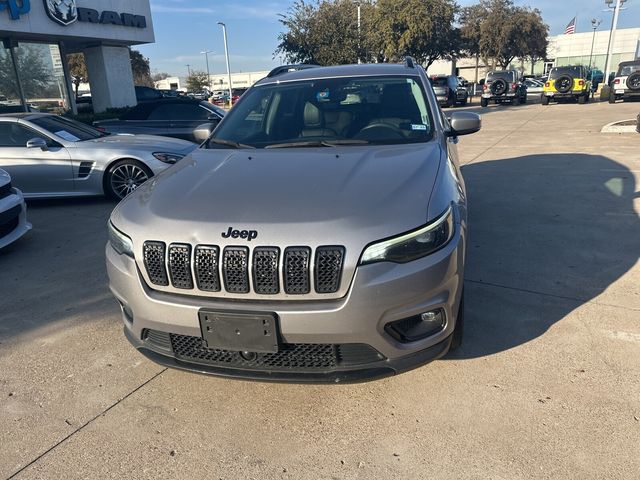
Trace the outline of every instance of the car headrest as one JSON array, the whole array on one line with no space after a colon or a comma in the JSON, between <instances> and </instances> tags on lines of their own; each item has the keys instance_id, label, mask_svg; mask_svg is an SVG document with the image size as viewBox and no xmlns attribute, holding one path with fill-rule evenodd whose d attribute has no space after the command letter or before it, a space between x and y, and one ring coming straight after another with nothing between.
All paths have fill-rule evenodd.
<instances>
[{"instance_id":1,"label":"car headrest","mask_svg":"<svg viewBox=\"0 0 640 480\"><path fill-rule=\"evenodd\" d=\"M322 128L322 113L318 107L311 103L307 102L304 108L304 122L305 128Z\"/></svg>"}]
</instances>

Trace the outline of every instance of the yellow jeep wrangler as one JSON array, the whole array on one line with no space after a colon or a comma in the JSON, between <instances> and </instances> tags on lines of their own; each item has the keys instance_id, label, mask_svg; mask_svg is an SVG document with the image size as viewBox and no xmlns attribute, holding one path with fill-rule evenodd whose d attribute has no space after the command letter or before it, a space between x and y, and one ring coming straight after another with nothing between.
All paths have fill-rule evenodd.
<instances>
[{"instance_id":1,"label":"yellow jeep wrangler","mask_svg":"<svg viewBox=\"0 0 640 480\"><path fill-rule=\"evenodd\" d=\"M588 102L591 94L591 82L587 79L588 75L587 67L580 66L572 66L554 67L550 72L548 80L545 83L541 101L543 105L548 105L550 101L559 101L563 99L573 98L577 98L579 103L583 104Z\"/></svg>"}]
</instances>

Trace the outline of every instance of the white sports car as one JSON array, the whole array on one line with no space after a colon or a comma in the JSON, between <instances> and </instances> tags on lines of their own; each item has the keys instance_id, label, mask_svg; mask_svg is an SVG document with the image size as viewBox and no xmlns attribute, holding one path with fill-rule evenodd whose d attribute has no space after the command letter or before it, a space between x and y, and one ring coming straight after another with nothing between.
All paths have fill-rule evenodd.
<instances>
[{"instance_id":1,"label":"white sports car","mask_svg":"<svg viewBox=\"0 0 640 480\"><path fill-rule=\"evenodd\" d=\"M26 215L26 207L22 193L17 189L12 187L11 178L4 170L0 169L0 248L4 247L18 239L32 228L31 224L27 222Z\"/></svg>"}]
</instances>

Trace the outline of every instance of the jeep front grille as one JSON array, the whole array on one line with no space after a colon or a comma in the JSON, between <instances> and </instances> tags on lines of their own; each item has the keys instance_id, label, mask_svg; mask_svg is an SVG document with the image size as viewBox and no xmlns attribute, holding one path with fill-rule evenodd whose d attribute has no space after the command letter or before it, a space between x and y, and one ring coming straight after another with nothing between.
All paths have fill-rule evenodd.
<instances>
[{"instance_id":1,"label":"jeep front grille","mask_svg":"<svg viewBox=\"0 0 640 480\"><path fill-rule=\"evenodd\" d=\"M143 258L145 269L151 284L159 286L172 286L178 289L245 294L252 292L261 295L275 295L283 292L289 295L302 295L309 294L313 288L317 294L328 294L335 293L340 289L345 253L345 248L340 246L323 246L316 248L315 255L310 247L288 247L281 256L281 249L274 247L256 247L251 252L248 247L230 246L221 251L220 247L213 245L198 245L194 247L188 244L172 243L167 247L165 243L156 241L146 241L143 247Z\"/></svg>"}]
</instances>

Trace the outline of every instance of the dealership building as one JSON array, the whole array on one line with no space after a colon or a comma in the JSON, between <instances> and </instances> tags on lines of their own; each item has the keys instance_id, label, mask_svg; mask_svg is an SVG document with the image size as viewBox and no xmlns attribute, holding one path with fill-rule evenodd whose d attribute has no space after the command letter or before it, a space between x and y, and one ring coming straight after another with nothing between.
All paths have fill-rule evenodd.
<instances>
[{"instance_id":1,"label":"dealership building","mask_svg":"<svg viewBox=\"0 0 640 480\"><path fill-rule=\"evenodd\" d=\"M527 61L515 59L509 67L521 70L524 74L532 74L541 75L548 72L553 66L580 65L591 66L604 72L611 31L607 30L592 32L594 30L580 33L552 36L548 38L547 58L532 65ZM451 74L461 76L470 81L477 81L485 77L487 71L492 69L492 65L486 65L482 59L468 58L462 58L454 61L438 61L433 63L428 70L429 75L444 74ZM616 70L619 63L640 58L640 28L617 29L611 41L611 71Z\"/></svg>"},{"instance_id":2,"label":"dealership building","mask_svg":"<svg viewBox=\"0 0 640 480\"><path fill-rule=\"evenodd\" d=\"M53 104L75 111L75 100L72 94L72 81L66 59L66 54L77 53L84 54L94 110L100 113L108 108L135 105L136 99L128 47L155 42L150 6L148 0L1 0L0 1L0 105L21 105L26 110L29 105L46 106Z\"/></svg>"}]
</instances>

